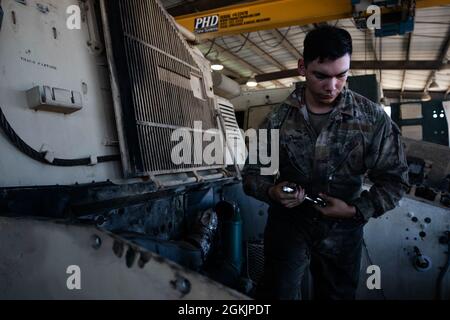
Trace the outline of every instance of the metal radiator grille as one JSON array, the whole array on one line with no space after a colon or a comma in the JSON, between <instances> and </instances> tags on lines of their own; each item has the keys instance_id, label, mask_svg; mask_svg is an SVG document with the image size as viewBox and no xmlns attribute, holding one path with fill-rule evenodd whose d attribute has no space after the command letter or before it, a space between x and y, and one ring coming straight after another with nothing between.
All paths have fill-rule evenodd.
<instances>
[{"instance_id":1,"label":"metal radiator grille","mask_svg":"<svg viewBox=\"0 0 450 320\"><path fill-rule=\"evenodd\" d=\"M261 279L263 275L264 271L264 244L260 242L247 242L247 272L249 277L253 282L258 283Z\"/></svg>"},{"instance_id":2,"label":"metal radiator grille","mask_svg":"<svg viewBox=\"0 0 450 320\"><path fill-rule=\"evenodd\" d=\"M219 99L219 109L223 122L223 126L225 127L226 137L226 141L228 149L227 164L230 165L235 163L241 166L245 165L246 157L246 150L244 138L240 129L237 123L234 108L231 104L222 103Z\"/></svg>"},{"instance_id":3,"label":"metal radiator grille","mask_svg":"<svg viewBox=\"0 0 450 320\"><path fill-rule=\"evenodd\" d=\"M228 105L222 104L219 103L219 109L222 116L224 120L227 138L228 139L233 141L234 140L242 140L242 136L241 131L237 123L235 112L233 107Z\"/></svg>"},{"instance_id":4,"label":"metal radiator grille","mask_svg":"<svg viewBox=\"0 0 450 320\"><path fill-rule=\"evenodd\" d=\"M179 128L194 129L194 121L201 121L203 130L218 128L214 110L214 101L207 93L202 73L191 54L188 46L180 36L170 17L166 14L157 0L118 0L106 2L114 60L117 67L117 75L121 96L124 124L130 162L129 166L133 175L157 174L183 172L202 169L218 168L223 166L208 166L204 163L197 163L177 165L171 161L171 150L177 143L171 141L172 132Z\"/></svg>"},{"instance_id":5,"label":"metal radiator grille","mask_svg":"<svg viewBox=\"0 0 450 320\"><path fill-rule=\"evenodd\" d=\"M178 142L171 141L171 136L174 129L160 126L159 124L150 124L140 123L138 126L138 132L143 152L143 164L145 168L151 168L151 172L154 174L162 174L167 173L168 164L172 164L171 154L173 150L177 151L176 146L180 143ZM201 159L196 159L193 151L190 155L190 162L192 165L183 164L177 165L173 164L172 167L177 169L172 172L186 172L191 170L194 168L206 168L211 169L219 167L217 166L209 166ZM194 150L195 146L194 136L195 134L194 130L190 130L191 135L190 144ZM201 148L204 151L210 142L202 141ZM156 151L158 152L157 156L151 153ZM220 141L220 136L215 137Z\"/></svg>"}]
</instances>

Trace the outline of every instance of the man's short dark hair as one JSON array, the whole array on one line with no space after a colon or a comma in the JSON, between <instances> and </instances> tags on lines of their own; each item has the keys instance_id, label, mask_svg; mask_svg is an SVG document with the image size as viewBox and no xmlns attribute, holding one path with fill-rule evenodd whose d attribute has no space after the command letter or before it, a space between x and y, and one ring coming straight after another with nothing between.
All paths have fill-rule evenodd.
<instances>
[{"instance_id":1,"label":"man's short dark hair","mask_svg":"<svg viewBox=\"0 0 450 320\"><path fill-rule=\"evenodd\" d=\"M306 37L304 43L304 59L306 67L311 62L312 62L319 58L319 62L323 62L325 60L329 60L334 61L346 55L347 54L352 55L353 51L352 40L351 35L346 30L331 26L321 26L309 32Z\"/></svg>"}]
</instances>

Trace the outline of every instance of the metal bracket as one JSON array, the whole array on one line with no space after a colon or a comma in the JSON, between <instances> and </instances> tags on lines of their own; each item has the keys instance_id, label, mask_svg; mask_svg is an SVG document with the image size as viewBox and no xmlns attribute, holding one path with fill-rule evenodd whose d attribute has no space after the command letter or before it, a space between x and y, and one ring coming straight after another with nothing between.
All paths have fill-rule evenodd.
<instances>
[{"instance_id":1,"label":"metal bracket","mask_svg":"<svg viewBox=\"0 0 450 320\"><path fill-rule=\"evenodd\" d=\"M82 96L80 92L68 90L69 89L54 88L47 86L36 86L26 92L29 106L32 109L59 113L70 114L83 109Z\"/></svg>"},{"instance_id":2,"label":"metal bracket","mask_svg":"<svg viewBox=\"0 0 450 320\"><path fill-rule=\"evenodd\" d=\"M204 178L198 174L199 173L195 170L192 171L192 172L197 180L198 183L200 183L204 181Z\"/></svg>"},{"instance_id":3,"label":"metal bracket","mask_svg":"<svg viewBox=\"0 0 450 320\"><path fill-rule=\"evenodd\" d=\"M158 190L162 189L163 187L162 183L157 179L155 175L150 173L149 175L150 179L153 183L155 183L156 186Z\"/></svg>"},{"instance_id":4,"label":"metal bracket","mask_svg":"<svg viewBox=\"0 0 450 320\"><path fill-rule=\"evenodd\" d=\"M88 48L91 53L95 55L99 55L104 52L104 47L102 43L96 18L94 5L94 1L90 0L84 0L80 3L82 3L82 7L84 11L89 39L87 43Z\"/></svg>"},{"instance_id":5,"label":"metal bracket","mask_svg":"<svg viewBox=\"0 0 450 320\"><path fill-rule=\"evenodd\" d=\"M43 153L44 153L44 157L47 162L51 164L54 162L55 157L54 152L50 149L48 145L45 144L41 146L40 152Z\"/></svg>"},{"instance_id":6,"label":"metal bracket","mask_svg":"<svg viewBox=\"0 0 450 320\"><path fill-rule=\"evenodd\" d=\"M89 166L94 166L98 164L98 157L95 155L91 155L90 158L90 162Z\"/></svg>"},{"instance_id":7,"label":"metal bracket","mask_svg":"<svg viewBox=\"0 0 450 320\"><path fill-rule=\"evenodd\" d=\"M218 171L221 171L224 175L226 177L231 177L232 175L226 168L222 168Z\"/></svg>"}]
</instances>

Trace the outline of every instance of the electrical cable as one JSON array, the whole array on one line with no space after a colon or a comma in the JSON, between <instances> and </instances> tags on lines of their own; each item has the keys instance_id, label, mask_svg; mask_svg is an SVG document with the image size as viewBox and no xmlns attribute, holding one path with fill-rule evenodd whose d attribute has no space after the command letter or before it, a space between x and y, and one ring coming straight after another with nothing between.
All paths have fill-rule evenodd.
<instances>
[{"instance_id":1,"label":"electrical cable","mask_svg":"<svg viewBox=\"0 0 450 320\"><path fill-rule=\"evenodd\" d=\"M64 167L87 166L92 165L91 158L67 159L62 159L56 158L51 162L47 161L45 157L46 152L39 152L34 149L25 142L19 137L15 131L11 126L7 120L0 106L0 126L12 144L23 153L29 157L39 162L49 165ZM97 158L98 163L101 163L115 161L120 161L120 155L109 155L107 156L101 156Z\"/></svg>"},{"instance_id":2,"label":"electrical cable","mask_svg":"<svg viewBox=\"0 0 450 320\"><path fill-rule=\"evenodd\" d=\"M263 39L263 38L260 33L260 31L257 32L258 35L261 40L265 45L269 47L274 48L278 47L287 37L287 36L291 29L291 27L288 28L288 29L282 37L280 41L275 45L271 45L267 43L267 40Z\"/></svg>"},{"instance_id":3,"label":"electrical cable","mask_svg":"<svg viewBox=\"0 0 450 320\"><path fill-rule=\"evenodd\" d=\"M216 38L215 38L211 41L211 45L204 57L207 58L207 57L211 52L215 44Z\"/></svg>"},{"instance_id":4,"label":"electrical cable","mask_svg":"<svg viewBox=\"0 0 450 320\"><path fill-rule=\"evenodd\" d=\"M237 51L232 51L231 49L226 42L224 37L221 38L222 41L227 50L231 53L236 54L240 52L245 46L249 39L250 33L247 33L247 34L243 43L239 48Z\"/></svg>"}]
</instances>

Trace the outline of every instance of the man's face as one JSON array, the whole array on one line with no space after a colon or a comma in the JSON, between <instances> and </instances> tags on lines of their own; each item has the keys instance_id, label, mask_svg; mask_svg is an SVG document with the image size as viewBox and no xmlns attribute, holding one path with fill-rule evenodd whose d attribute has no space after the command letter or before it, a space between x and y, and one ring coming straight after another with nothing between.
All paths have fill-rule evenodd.
<instances>
[{"instance_id":1,"label":"man's face","mask_svg":"<svg viewBox=\"0 0 450 320\"><path fill-rule=\"evenodd\" d=\"M346 55L334 61L328 60L324 60L321 64L318 59L308 64L305 70L305 74L307 87L314 99L319 103L328 105L334 103L342 91L346 83L351 60L350 55L346 54Z\"/></svg>"}]
</instances>

